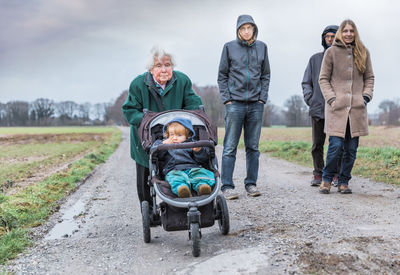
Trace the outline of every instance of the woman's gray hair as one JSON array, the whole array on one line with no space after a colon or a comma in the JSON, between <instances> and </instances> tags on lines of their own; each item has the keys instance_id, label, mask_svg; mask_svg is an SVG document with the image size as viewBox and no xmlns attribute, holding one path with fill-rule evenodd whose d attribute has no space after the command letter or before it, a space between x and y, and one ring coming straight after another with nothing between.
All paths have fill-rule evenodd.
<instances>
[{"instance_id":1,"label":"woman's gray hair","mask_svg":"<svg viewBox=\"0 0 400 275\"><path fill-rule=\"evenodd\" d=\"M176 64L173 55L161 48L157 46L154 46L151 50L151 57L150 57L146 67L146 69L150 71L154 66L155 62L155 60L159 60L157 61L161 62L162 57L167 56L169 57L171 62L172 68L174 68Z\"/></svg>"}]
</instances>

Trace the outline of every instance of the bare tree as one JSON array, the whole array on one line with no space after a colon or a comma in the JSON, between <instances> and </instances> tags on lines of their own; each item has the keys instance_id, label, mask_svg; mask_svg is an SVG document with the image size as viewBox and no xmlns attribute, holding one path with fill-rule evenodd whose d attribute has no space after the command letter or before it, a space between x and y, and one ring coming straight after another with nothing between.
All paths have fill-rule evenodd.
<instances>
[{"instance_id":1,"label":"bare tree","mask_svg":"<svg viewBox=\"0 0 400 275\"><path fill-rule=\"evenodd\" d=\"M27 126L29 123L29 103L24 101L11 101L6 104L7 106L7 114L8 126Z\"/></svg>"},{"instance_id":2,"label":"bare tree","mask_svg":"<svg viewBox=\"0 0 400 275\"><path fill-rule=\"evenodd\" d=\"M287 126L292 127L304 126L308 126L310 125L310 121L307 110L307 107L304 102L302 97L298 95L293 95L287 100L286 101L284 105L287 109L286 113L287 125Z\"/></svg>"},{"instance_id":3,"label":"bare tree","mask_svg":"<svg viewBox=\"0 0 400 275\"><path fill-rule=\"evenodd\" d=\"M7 105L0 102L0 126L8 126L7 123L7 115L8 113L7 109Z\"/></svg>"},{"instance_id":4,"label":"bare tree","mask_svg":"<svg viewBox=\"0 0 400 275\"><path fill-rule=\"evenodd\" d=\"M263 119L263 125L264 127L268 127L274 125L285 125L287 124L286 115L285 111L282 108L275 105L269 101L265 104L264 108Z\"/></svg>"},{"instance_id":5,"label":"bare tree","mask_svg":"<svg viewBox=\"0 0 400 275\"><path fill-rule=\"evenodd\" d=\"M396 126L400 125L400 99L395 99L397 100L386 100L382 101L379 105L379 107L382 111L379 115L379 120L382 124L387 125L392 125Z\"/></svg>"},{"instance_id":6,"label":"bare tree","mask_svg":"<svg viewBox=\"0 0 400 275\"><path fill-rule=\"evenodd\" d=\"M103 121L105 116L105 109L106 107L104 103L97 103L93 105L91 113L93 116L95 120L99 121Z\"/></svg>"},{"instance_id":7,"label":"bare tree","mask_svg":"<svg viewBox=\"0 0 400 275\"><path fill-rule=\"evenodd\" d=\"M74 116L77 116L78 108L78 104L72 101L64 101L56 104L56 108L57 112L61 125L69 125L73 124L72 120L74 119Z\"/></svg>"},{"instance_id":8,"label":"bare tree","mask_svg":"<svg viewBox=\"0 0 400 275\"><path fill-rule=\"evenodd\" d=\"M91 103L87 102L86 103L80 104L78 106L78 116L81 121L85 124L89 122L90 118L90 111L92 106Z\"/></svg>"},{"instance_id":9,"label":"bare tree","mask_svg":"<svg viewBox=\"0 0 400 275\"><path fill-rule=\"evenodd\" d=\"M204 105L205 110L207 114L213 122L215 124L218 126L224 125L224 107L221 101L218 86L211 86L199 87L193 84L193 89L196 93L196 94L200 96Z\"/></svg>"},{"instance_id":10,"label":"bare tree","mask_svg":"<svg viewBox=\"0 0 400 275\"><path fill-rule=\"evenodd\" d=\"M126 90L121 93L119 97L115 100L115 102L108 105L105 109L105 121L109 124L122 125L127 126L129 125L125 119L122 112L122 106L126 99L128 95L128 91Z\"/></svg>"},{"instance_id":11,"label":"bare tree","mask_svg":"<svg viewBox=\"0 0 400 275\"><path fill-rule=\"evenodd\" d=\"M50 125L53 117L55 113L55 105L53 101L49 99L44 98L40 98L35 100L32 104L31 117L31 121L34 117L37 121L38 123L36 124L41 125Z\"/></svg>"}]
</instances>

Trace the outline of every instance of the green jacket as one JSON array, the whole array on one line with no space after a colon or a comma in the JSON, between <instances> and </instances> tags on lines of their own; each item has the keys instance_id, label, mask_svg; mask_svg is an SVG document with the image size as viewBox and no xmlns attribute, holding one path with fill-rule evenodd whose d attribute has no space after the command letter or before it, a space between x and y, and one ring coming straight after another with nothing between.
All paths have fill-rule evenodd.
<instances>
[{"instance_id":1,"label":"green jacket","mask_svg":"<svg viewBox=\"0 0 400 275\"><path fill-rule=\"evenodd\" d=\"M138 135L138 129L143 116L143 109L156 112L174 109L181 109L194 110L199 108L202 103L201 98L194 93L190 79L184 74L174 70L171 80L166 85L165 89L160 96L159 90L156 86L152 76L149 72L147 72L135 78L130 85L128 97L122 107L123 114L128 122L131 126L131 157L139 164L148 168L148 157L141 145L141 142Z\"/></svg>"}]
</instances>

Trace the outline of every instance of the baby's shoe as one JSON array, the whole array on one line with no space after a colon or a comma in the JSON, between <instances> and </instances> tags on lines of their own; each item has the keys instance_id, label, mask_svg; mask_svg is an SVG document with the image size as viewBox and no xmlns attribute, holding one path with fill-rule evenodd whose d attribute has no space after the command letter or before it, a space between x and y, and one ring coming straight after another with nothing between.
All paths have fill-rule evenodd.
<instances>
[{"instance_id":1,"label":"baby's shoe","mask_svg":"<svg viewBox=\"0 0 400 275\"><path fill-rule=\"evenodd\" d=\"M209 185L205 184L201 184L198 188L198 194L201 195L207 195L211 193L211 187Z\"/></svg>"},{"instance_id":2,"label":"baby's shoe","mask_svg":"<svg viewBox=\"0 0 400 275\"><path fill-rule=\"evenodd\" d=\"M181 185L180 187L179 185L178 192L178 197L183 198L191 197L191 192L189 188L185 185Z\"/></svg>"}]
</instances>

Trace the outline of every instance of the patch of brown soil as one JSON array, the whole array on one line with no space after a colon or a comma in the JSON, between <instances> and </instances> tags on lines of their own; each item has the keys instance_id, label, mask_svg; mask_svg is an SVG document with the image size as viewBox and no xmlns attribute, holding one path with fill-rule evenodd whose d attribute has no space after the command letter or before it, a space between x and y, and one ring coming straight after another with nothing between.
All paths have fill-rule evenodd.
<instances>
[{"instance_id":1,"label":"patch of brown soil","mask_svg":"<svg viewBox=\"0 0 400 275\"><path fill-rule=\"evenodd\" d=\"M56 166L47 166L37 170L36 172L31 174L26 178L20 181L13 183L12 186L3 186L3 190L7 195L11 195L17 193L21 189L25 188L30 185L43 180L53 174L67 169L71 163L80 159L84 156L90 152L90 150L87 150L75 156Z\"/></svg>"},{"instance_id":2,"label":"patch of brown soil","mask_svg":"<svg viewBox=\"0 0 400 275\"><path fill-rule=\"evenodd\" d=\"M72 143L94 141L103 141L109 137L112 133L73 133L69 134L28 134L6 135L0 136L0 146L5 145L26 144L41 143L39 144L52 143L65 142Z\"/></svg>"},{"instance_id":3,"label":"patch of brown soil","mask_svg":"<svg viewBox=\"0 0 400 275\"><path fill-rule=\"evenodd\" d=\"M316 248L311 245L306 245L300 248L302 249L298 259L300 265L304 273L327 274L382 274L400 274L400 260L389 255L387 257L377 256L369 249L369 245L373 248L386 247L384 240L380 237L357 237L353 238L346 238L339 240L337 244L343 247L346 244L350 244L355 250L349 250L345 253L341 252L333 253L318 252Z\"/></svg>"}]
</instances>

